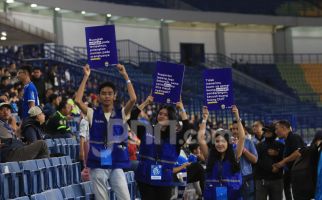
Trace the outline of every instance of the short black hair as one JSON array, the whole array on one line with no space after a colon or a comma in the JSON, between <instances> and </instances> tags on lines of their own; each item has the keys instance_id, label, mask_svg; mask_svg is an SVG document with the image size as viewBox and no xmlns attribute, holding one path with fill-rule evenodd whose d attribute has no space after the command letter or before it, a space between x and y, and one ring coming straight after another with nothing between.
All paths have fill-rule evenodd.
<instances>
[{"instance_id":1,"label":"short black hair","mask_svg":"<svg viewBox=\"0 0 322 200\"><path fill-rule=\"evenodd\" d=\"M48 99L49 99L49 102L52 103L57 97L58 99L58 95L54 93L55 94L51 94Z\"/></svg>"},{"instance_id":2,"label":"short black hair","mask_svg":"<svg viewBox=\"0 0 322 200\"><path fill-rule=\"evenodd\" d=\"M276 124L282 125L283 126L289 129L291 128L291 125L289 121L285 120L279 120Z\"/></svg>"},{"instance_id":3,"label":"short black hair","mask_svg":"<svg viewBox=\"0 0 322 200\"><path fill-rule=\"evenodd\" d=\"M38 70L42 71L41 68L42 67L36 66L34 67L33 67L32 71L34 71Z\"/></svg>"},{"instance_id":4,"label":"short black hair","mask_svg":"<svg viewBox=\"0 0 322 200\"><path fill-rule=\"evenodd\" d=\"M60 103L57 108L58 111L60 111L65 108L68 103L67 99L64 98Z\"/></svg>"},{"instance_id":5,"label":"short black hair","mask_svg":"<svg viewBox=\"0 0 322 200\"><path fill-rule=\"evenodd\" d=\"M189 150L192 154L193 152L193 151L197 149L199 146L199 144L189 144Z\"/></svg>"},{"instance_id":6,"label":"short black hair","mask_svg":"<svg viewBox=\"0 0 322 200\"><path fill-rule=\"evenodd\" d=\"M245 121L243 120L241 120L242 125L245 129L246 128ZM238 123L236 119L235 121L234 119L233 124L237 124Z\"/></svg>"},{"instance_id":7,"label":"short black hair","mask_svg":"<svg viewBox=\"0 0 322 200\"><path fill-rule=\"evenodd\" d=\"M115 85L111 82L106 82L102 83L100 86L99 84L98 90L98 94L100 94L101 90L106 87L112 88L113 92L116 93L116 89Z\"/></svg>"},{"instance_id":8,"label":"short black hair","mask_svg":"<svg viewBox=\"0 0 322 200\"><path fill-rule=\"evenodd\" d=\"M32 71L32 66L30 65L25 65L21 66L19 70L27 71L29 73L29 77L31 75Z\"/></svg>"},{"instance_id":9,"label":"short black hair","mask_svg":"<svg viewBox=\"0 0 322 200\"><path fill-rule=\"evenodd\" d=\"M257 122L263 126L265 126L264 122L261 120L255 120L254 123Z\"/></svg>"}]
</instances>

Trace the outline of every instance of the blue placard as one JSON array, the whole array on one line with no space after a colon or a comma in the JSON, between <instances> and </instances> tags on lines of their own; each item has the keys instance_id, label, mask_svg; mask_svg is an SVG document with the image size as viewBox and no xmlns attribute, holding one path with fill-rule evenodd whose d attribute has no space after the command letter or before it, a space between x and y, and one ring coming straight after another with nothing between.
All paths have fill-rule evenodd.
<instances>
[{"instance_id":1,"label":"blue placard","mask_svg":"<svg viewBox=\"0 0 322 200\"><path fill-rule=\"evenodd\" d=\"M86 40L88 60L88 64L89 64L91 68L102 68L118 64L116 41L115 29L114 25L103 25L105 26L101 26L87 27L85 28L86 36Z\"/></svg>"},{"instance_id":2,"label":"blue placard","mask_svg":"<svg viewBox=\"0 0 322 200\"><path fill-rule=\"evenodd\" d=\"M183 78L184 76L185 66L180 64L169 63L158 61L156 65L156 69L153 78L153 84L152 95L154 98L154 102L163 103L174 104L180 101L180 97L181 95Z\"/></svg>"},{"instance_id":3,"label":"blue placard","mask_svg":"<svg viewBox=\"0 0 322 200\"><path fill-rule=\"evenodd\" d=\"M223 68L221 69L217 69L205 70L203 74L204 84L204 103L208 108L210 110L214 110L227 109L232 107L233 103L233 95L232 76L232 72L231 68Z\"/></svg>"}]
</instances>

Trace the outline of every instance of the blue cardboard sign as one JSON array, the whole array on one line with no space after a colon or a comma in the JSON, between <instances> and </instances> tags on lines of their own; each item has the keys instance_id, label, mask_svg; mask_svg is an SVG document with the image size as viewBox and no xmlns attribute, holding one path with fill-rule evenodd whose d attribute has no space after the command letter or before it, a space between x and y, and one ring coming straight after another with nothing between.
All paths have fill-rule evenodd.
<instances>
[{"instance_id":1,"label":"blue cardboard sign","mask_svg":"<svg viewBox=\"0 0 322 200\"><path fill-rule=\"evenodd\" d=\"M232 76L232 72L231 68L224 68L220 69L215 69L205 70L203 74L204 84L204 103L208 108L210 110L214 110L227 109L232 107L233 103L233 95Z\"/></svg>"},{"instance_id":2,"label":"blue cardboard sign","mask_svg":"<svg viewBox=\"0 0 322 200\"><path fill-rule=\"evenodd\" d=\"M105 26L101 26L87 27L85 28L87 49L88 63L89 64L91 68L102 68L118 64L116 41L115 29L114 25L103 25Z\"/></svg>"},{"instance_id":3,"label":"blue cardboard sign","mask_svg":"<svg viewBox=\"0 0 322 200\"><path fill-rule=\"evenodd\" d=\"M153 83L152 96L154 97L154 101L160 103L174 104L180 101L180 98L182 89L182 85L184 76L185 66L180 64L169 63L158 61L156 65L156 69L153 78Z\"/></svg>"}]
</instances>

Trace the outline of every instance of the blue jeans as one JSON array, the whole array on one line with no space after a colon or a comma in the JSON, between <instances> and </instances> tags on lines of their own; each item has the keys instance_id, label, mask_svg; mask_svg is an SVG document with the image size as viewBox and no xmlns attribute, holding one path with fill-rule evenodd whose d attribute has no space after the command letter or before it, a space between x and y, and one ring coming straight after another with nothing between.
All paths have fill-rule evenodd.
<instances>
[{"instance_id":1,"label":"blue jeans","mask_svg":"<svg viewBox=\"0 0 322 200\"><path fill-rule=\"evenodd\" d=\"M255 198L255 186L253 176L243 176L242 192L243 198L245 200L254 200Z\"/></svg>"},{"instance_id":2,"label":"blue jeans","mask_svg":"<svg viewBox=\"0 0 322 200\"><path fill-rule=\"evenodd\" d=\"M130 196L125 175L122 169L103 169L98 168L94 169L90 169L90 178L93 184L93 188L96 200L106 200L110 199L109 197L109 193L108 188L110 187L115 193L118 200L130 200Z\"/></svg>"}]
</instances>

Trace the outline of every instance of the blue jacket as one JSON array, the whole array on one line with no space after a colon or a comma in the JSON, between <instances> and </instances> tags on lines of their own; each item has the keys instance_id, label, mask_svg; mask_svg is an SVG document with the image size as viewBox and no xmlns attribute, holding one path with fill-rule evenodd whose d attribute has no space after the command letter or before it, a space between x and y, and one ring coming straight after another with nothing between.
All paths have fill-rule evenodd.
<instances>
[{"instance_id":1,"label":"blue jacket","mask_svg":"<svg viewBox=\"0 0 322 200\"><path fill-rule=\"evenodd\" d=\"M124 125L117 124L113 124L113 133L110 133L110 135L113 135L113 141L109 140L108 132L109 124L106 119L103 111L101 106L94 110L92 125L90 128L89 152L88 153L87 166L90 168L117 169L116 168L130 168L130 162L128 153L127 140L127 130ZM111 149L112 165L102 165L101 160L101 150ZM116 109L112 114L109 121L114 120L120 120L123 124L122 113L122 109ZM126 133L126 135L122 141L119 140L117 136L121 136L123 133L124 130Z\"/></svg>"},{"instance_id":2,"label":"blue jacket","mask_svg":"<svg viewBox=\"0 0 322 200\"><path fill-rule=\"evenodd\" d=\"M232 200L241 200L242 198L241 191L242 181L242 177L240 172L234 173L232 171L232 164L227 160L223 160L225 161L216 161L211 172L207 172L206 177L204 196L204 200L216 200L216 187L227 187L227 199Z\"/></svg>"},{"instance_id":3,"label":"blue jacket","mask_svg":"<svg viewBox=\"0 0 322 200\"><path fill-rule=\"evenodd\" d=\"M153 133L145 133L147 132L142 133L140 129L138 129L138 136L141 140L139 159L139 164L137 170L135 174L135 179L139 182L155 186L175 186L174 179L173 169L177 161L178 155L179 157L180 146L178 141L183 138L183 134L189 127L189 123L186 119L183 123L183 127L181 132L176 134L177 140L176 144L170 144L168 137L162 137L162 135L167 133L161 133L161 144L155 144L154 140L155 138ZM151 165L162 165L162 173L161 180L151 180Z\"/></svg>"}]
</instances>

